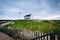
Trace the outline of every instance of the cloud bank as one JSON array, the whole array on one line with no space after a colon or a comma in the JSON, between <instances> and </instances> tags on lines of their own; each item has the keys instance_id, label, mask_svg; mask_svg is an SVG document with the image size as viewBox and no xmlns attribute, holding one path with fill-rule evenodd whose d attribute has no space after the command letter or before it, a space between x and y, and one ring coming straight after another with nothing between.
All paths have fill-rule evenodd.
<instances>
[{"instance_id":1,"label":"cloud bank","mask_svg":"<svg viewBox=\"0 0 60 40\"><path fill-rule=\"evenodd\" d=\"M34 20L35 19L40 19L41 21L41 19L45 20L43 19L54 20L52 19L59 20L60 18L60 0L0 0L0 19L8 19L6 20L11 19L23 19L25 15L31 13Z\"/></svg>"}]
</instances>

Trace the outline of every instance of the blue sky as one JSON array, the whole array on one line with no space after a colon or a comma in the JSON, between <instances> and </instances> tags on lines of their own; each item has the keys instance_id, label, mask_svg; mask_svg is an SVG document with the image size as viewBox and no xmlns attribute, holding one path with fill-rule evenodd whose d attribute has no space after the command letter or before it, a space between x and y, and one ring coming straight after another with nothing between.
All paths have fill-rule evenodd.
<instances>
[{"instance_id":1,"label":"blue sky","mask_svg":"<svg viewBox=\"0 0 60 40\"><path fill-rule=\"evenodd\" d=\"M0 20L3 19L8 19L6 20L11 19L23 19L26 14L32 14L32 18L35 19L50 19L48 20L53 19L60 19L60 0L0 0Z\"/></svg>"}]
</instances>

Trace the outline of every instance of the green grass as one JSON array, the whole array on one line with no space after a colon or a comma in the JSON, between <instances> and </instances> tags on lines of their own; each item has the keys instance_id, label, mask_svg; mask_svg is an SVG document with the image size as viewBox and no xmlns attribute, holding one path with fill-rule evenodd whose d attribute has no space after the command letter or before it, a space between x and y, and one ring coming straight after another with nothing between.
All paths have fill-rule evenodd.
<instances>
[{"instance_id":1,"label":"green grass","mask_svg":"<svg viewBox=\"0 0 60 40\"><path fill-rule=\"evenodd\" d=\"M47 32L53 31L57 31L56 27L57 27L59 26L55 24L57 23L51 20L14 20L12 21L16 23L8 25L14 28L17 27L29 30L34 31ZM60 30L59 28L58 31L59 30Z\"/></svg>"}]
</instances>

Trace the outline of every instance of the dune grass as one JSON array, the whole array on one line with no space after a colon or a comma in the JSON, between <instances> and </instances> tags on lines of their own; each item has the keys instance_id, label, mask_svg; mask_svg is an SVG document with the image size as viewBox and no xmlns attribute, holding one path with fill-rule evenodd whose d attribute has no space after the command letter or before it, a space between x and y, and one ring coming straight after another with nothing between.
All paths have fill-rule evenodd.
<instances>
[{"instance_id":1,"label":"dune grass","mask_svg":"<svg viewBox=\"0 0 60 40\"><path fill-rule=\"evenodd\" d=\"M56 27L54 23L52 22L54 21L48 20L13 20L14 24L12 24L8 25L15 28L16 27L25 29L33 31L37 31L44 32L56 31L56 29L55 31Z\"/></svg>"}]
</instances>

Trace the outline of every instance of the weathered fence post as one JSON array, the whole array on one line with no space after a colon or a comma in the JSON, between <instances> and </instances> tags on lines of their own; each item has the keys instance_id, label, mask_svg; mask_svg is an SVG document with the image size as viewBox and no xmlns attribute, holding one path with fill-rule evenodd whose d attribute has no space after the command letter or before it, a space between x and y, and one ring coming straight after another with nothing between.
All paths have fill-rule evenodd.
<instances>
[{"instance_id":1,"label":"weathered fence post","mask_svg":"<svg viewBox=\"0 0 60 40\"><path fill-rule=\"evenodd\" d=\"M52 32L50 34L50 40L55 40L55 34L56 33Z\"/></svg>"},{"instance_id":2,"label":"weathered fence post","mask_svg":"<svg viewBox=\"0 0 60 40\"><path fill-rule=\"evenodd\" d=\"M58 34L58 40L60 40L60 34Z\"/></svg>"}]
</instances>

